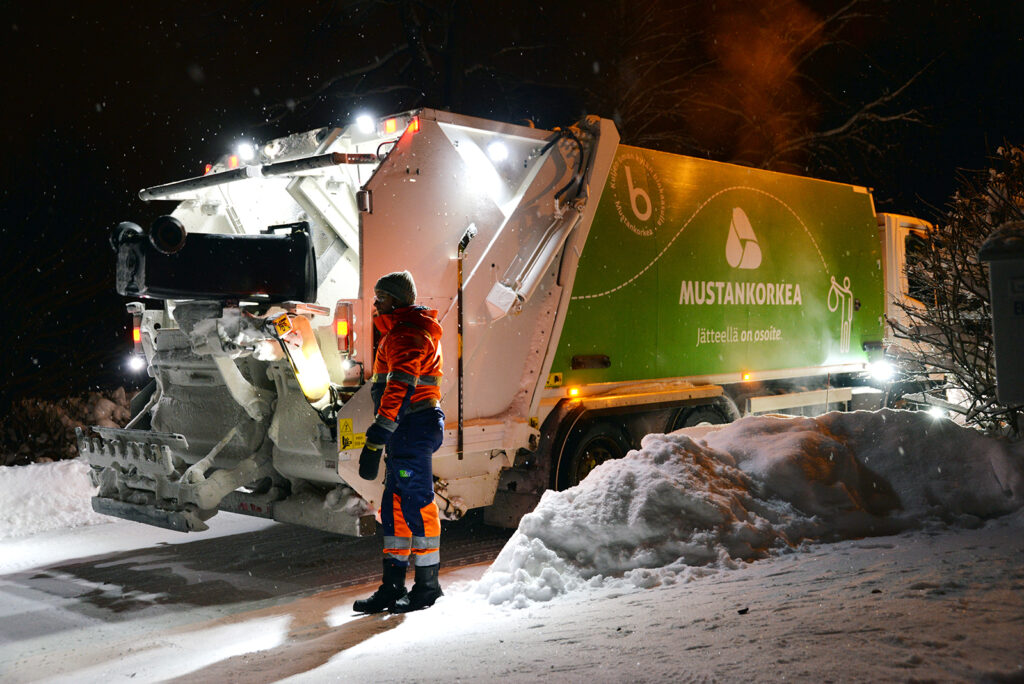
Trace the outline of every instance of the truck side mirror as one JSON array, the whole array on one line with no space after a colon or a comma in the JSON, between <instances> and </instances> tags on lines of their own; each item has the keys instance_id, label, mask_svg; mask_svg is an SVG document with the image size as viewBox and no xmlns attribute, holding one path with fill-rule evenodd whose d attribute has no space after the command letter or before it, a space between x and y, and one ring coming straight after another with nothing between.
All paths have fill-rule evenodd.
<instances>
[{"instance_id":1,"label":"truck side mirror","mask_svg":"<svg viewBox=\"0 0 1024 684\"><path fill-rule=\"evenodd\" d=\"M121 222L112 230L109 238L109 242L113 250L117 253L121 244L127 240L141 238L143 234L142 228L137 224L130 222Z\"/></svg>"}]
</instances>

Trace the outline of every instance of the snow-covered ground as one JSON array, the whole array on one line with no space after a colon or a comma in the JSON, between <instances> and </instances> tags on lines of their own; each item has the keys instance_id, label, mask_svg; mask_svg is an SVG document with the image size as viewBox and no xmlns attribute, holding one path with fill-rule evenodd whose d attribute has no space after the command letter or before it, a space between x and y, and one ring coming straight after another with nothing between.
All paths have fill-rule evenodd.
<instances>
[{"instance_id":1,"label":"snow-covered ground","mask_svg":"<svg viewBox=\"0 0 1024 684\"><path fill-rule=\"evenodd\" d=\"M645 438L642 449L598 468L577 488L544 496L490 567L473 567L443 574L447 594L433 609L405 616L357 616L350 603L373 587L328 591L269 608L140 631L138 638L103 641L103 647L42 653L31 639L0 643L0 681L162 681L310 681L625 681L1024 681L1024 445L1009 445L924 414L884 411L797 418L763 417ZM83 555L101 556L111 548L151 544L165 532L123 522L73 529L101 520L87 508L89 489L80 463L0 470L0 584L0 619L58 621L53 608L25 607L24 598L2 590L4 576ZM210 532L231 534L268 523L217 516ZM83 623L58 643L71 643L97 626ZM39 499L25 493L45 478L50 495Z\"/></svg>"}]
</instances>

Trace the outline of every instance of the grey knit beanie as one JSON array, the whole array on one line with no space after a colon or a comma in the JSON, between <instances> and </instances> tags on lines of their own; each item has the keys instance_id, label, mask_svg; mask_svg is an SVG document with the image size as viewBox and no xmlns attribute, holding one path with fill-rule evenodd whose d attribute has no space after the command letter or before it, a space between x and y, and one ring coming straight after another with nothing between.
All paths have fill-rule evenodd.
<instances>
[{"instance_id":1,"label":"grey knit beanie","mask_svg":"<svg viewBox=\"0 0 1024 684\"><path fill-rule=\"evenodd\" d=\"M386 274L379 279L375 286L375 290L383 292L394 297L400 306L408 306L414 304L416 297L416 287L411 273L406 270Z\"/></svg>"}]
</instances>

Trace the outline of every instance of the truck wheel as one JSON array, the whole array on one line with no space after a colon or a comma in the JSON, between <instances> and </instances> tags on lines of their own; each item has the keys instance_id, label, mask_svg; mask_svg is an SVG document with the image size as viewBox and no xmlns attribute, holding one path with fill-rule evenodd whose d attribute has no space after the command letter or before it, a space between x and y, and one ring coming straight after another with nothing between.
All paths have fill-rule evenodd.
<instances>
[{"instance_id":1,"label":"truck wheel","mask_svg":"<svg viewBox=\"0 0 1024 684\"><path fill-rule=\"evenodd\" d=\"M557 489L560 491L579 484L594 468L606 461L623 457L628 450L628 446L620 428L610 423L595 423L585 429L579 437L570 441L560 457L556 474Z\"/></svg>"},{"instance_id":2,"label":"truck wheel","mask_svg":"<svg viewBox=\"0 0 1024 684\"><path fill-rule=\"evenodd\" d=\"M719 424L724 424L730 422L724 411L714 405L704 405L695 407L691 409L683 409L676 417L672 425L670 432L683 428L696 426L702 423Z\"/></svg>"}]
</instances>

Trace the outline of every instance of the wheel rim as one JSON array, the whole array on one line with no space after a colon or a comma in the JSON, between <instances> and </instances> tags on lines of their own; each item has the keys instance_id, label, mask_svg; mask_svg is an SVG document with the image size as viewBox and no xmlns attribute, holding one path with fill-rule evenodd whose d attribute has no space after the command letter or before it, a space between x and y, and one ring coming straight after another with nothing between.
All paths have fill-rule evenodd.
<instances>
[{"instance_id":1,"label":"wheel rim","mask_svg":"<svg viewBox=\"0 0 1024 684\"><path fill-rule=\"evenodd\" d=\"M575 461L574 467L571 473L571 479L570 486L574 486L582 481L592 470L605 461L620 458L623 454L618 445L610 437L600 436L589 441L580 451Z\"/></svg>"}]
</instances>

